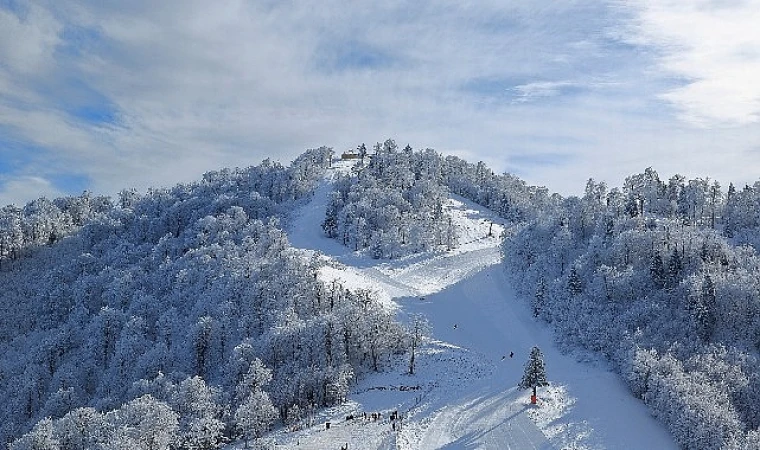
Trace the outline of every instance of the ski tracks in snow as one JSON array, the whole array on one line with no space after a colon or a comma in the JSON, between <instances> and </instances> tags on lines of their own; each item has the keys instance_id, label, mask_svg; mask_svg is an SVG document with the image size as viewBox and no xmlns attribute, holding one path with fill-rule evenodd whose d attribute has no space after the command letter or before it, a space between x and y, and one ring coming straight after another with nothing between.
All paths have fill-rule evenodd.
<instances>
[{"instance_id":1,"label":"ski tracks in snow","mask_svg":"<svg viewBox=\"0 0 760 450\"><path fill-rule=\"evenodd\" d=\"M405 267L392 268L380 266L369 267L360 270L366 277L373 280L376 284L386 289L392 298L407 297L419 297L436 293L455 283L459 282L487 266L498 263L500 257L498 249L493 247L488 247L465 252L439 255Z\"/></svg>"},{"instance_id":2,"label":"ski tracks in snow","mask_svg":"<svg viewBox=\"0 0 760 450\"><path fill-rule=\"evenodd\" d=\"M467 449L471 448L492 449L535 449L548 450L553 448L527 415L529 406L516 400L518 396L513 390L495 390L483 396L470 396L440 409L430 416L428 420L414 425L419 429L402 435L407 440L398 448L423 450L446 449Z\"/></svg>"},{"instance_id":3,"label":"ski tracks in snow","mask_svg":"<svg viewBox=\"0 0 760 450\"><path fill-rule=\"evenodd\" d=\"M278 449L334 450L350 442L350 450L372 450L549 449L553 448L604 449L676 449L670 436L651 418L642 403L632 398L622 382L607 369L580 364L554 347L551 331L534 321L527 306L517 300L500 264L499 236L505 225L491 213L461 198L452 198L446 206L461 230L459 247L449 252L427 253L389 261L378 261L353 251L324 236L320 227L331 187L327 179L293 218L289 233L290 243L310 256L318 252L328 263L320 275L325 281L340 280L347 288L375 290L381 302L399 313L399 319L418 312L429 320L433 338L418 350L418 367L413 376L405 374L408 355L400 356L394 367L386 372L368 375L349 397L349 403L321 412L319 421L334 423L330 430L317 426L290 434L283 430L274 434ZM516 389L529 349L539 344L546 355L551 386L539 394L544 404L537 408L528 404L528 392ZM381 410L385 416L396 409L406 418L401 432L389 421L362 424L344 421L348 415ZM586 379L593 373L595 381Z\"/></svg>"},{"instance_id":4,"label":"ski tracks in snow","mask_svg":"<svg viewBox=\"0 0 760 450\"><path fill-rule=\"evenodd\" d=\"M421 365L428 365L427 374L418 375L415 382L431 386L414 404L405 403L409 421L401 432L366 439L366 447L357 442L352 448L425 449L494 448L546 449L550 447L543 435L526 414L524 399L519 401L515 388L494 388L489 382L481 383L494 373L490 357L468 348L462 348L434 340L427 349L437 354L422 358ZM376 261L345 248L335 241L324 236L320 228L330 190L330 180L325 180L309 203L303 206L292 223L289 239L294 246L309 252L317 251L332 262L321 272L324 279L340 279L347 287L373 289L379 293L381 301L398 305L403 313L417 312L418 306L428 304L420 301L460 283L486 268L499 263L500 259L498 234L503 228L498 218L462 199L451 199L448 203L449 212L460 225L460 246L452 251L414 255L394 261ZM447 314L427 316L436 331L449 326ZM474 306L460 302L457 308L470 308ZM414 302L405 308L404 298ZM473 382L482 388L474 390ZM487 235L492 228L496 232ZM364 403L378 403L371 400Z\"/></svg>"},{"instance_id":5,"label":"ski tracks in snow","mask_svg":"<svg viewBox=\"0 0 760 450\"><path fill-rule=\"evenodd\" d=\"M366 446L356 442L352 448L367 448L416 450L481 448L488 449L547 449L551 447L545 437L527 415L527 404L514 387L497 386L494 382L493 355L481 353L470 346L463 348L440 341L432 341L427 348L433 355L421 355L421 373L414 382L430 386L416 402L410 405L408 400L398 405L408 414L408 421L401 432L366 439ZM498 220L461 199L452 199L448 206L463 232L460 236L460 246L452 251L416 255L392 261L376 261L351 251L322 235L319 225L323 217L330 186L326 182L317 191L311 202L303 207L293 223L290 238L292 244L307 251L317 251L332 261L321 275L326 279L340 279L347 287L372 289L378 292L382 301L392 303L404 313L419 312L427 316L436 331L448 327L451 315L457 316L456 311L430 315L418 308L435 302L420 301L457 285L461 286L468 278L500 262L497 233L487 234L492 226L499 232L503 229ZM477 308L481 306L459 301L455 308ZM367 400L364 408L377 401ZM489 316L503 311L484 312ZM435 336L446 340L448 336Z\"/></svg>"}]
</instances>

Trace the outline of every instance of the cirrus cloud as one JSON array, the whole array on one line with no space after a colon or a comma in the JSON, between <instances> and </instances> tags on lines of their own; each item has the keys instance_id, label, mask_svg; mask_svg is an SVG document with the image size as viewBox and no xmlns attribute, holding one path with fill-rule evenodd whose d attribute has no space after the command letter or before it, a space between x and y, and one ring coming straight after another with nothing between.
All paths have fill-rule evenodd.
<instances>
[{"instance_id":1,"label":"cirrus cloud","mask_svg":"<svg viewBox=\"0 0 760 450\"><path fill-rule=\"evenodd\" d=\"M685 120L703 126L728 125L740 125L757 122L760 118L760 60L760 2L753 0L731 2L711 0L641 0L630 2L637 12L637 18L631 28L632 33L630 37L634 42L654 47L659 53L659 66L668 74L682 81L681 85L670 90L661 96L676 106Z\"/></svg>"},{"instance_id":2,"label":"cirrus cloud","mask_svg":"<svg viewBox=\"0 0 760 450\"><path fill-rule=\"evenodd\" d=\"M697 43L708 31L679 32L681 11L698 19L701 10L645 2L531 1L434 2L310 1L269 2L184 0L109 2L90 0L20 2L0 0L0 203L22 203L38 197L28 190L40 185L40 192L113 194L124 188L148 189L198 179L203 172L229 166L248 166L268 157L286 162L308 148L325 144L343 150L390 137L416 148L425 147L488 162L497 172L508 171L561 193L579 193L590 176L617 185L623 177L652 165L664 173L673 172L740 182L756 177L758 133L750 126L756 115L752 88L744 89L743 78L734 95L722 74L738 73L753 53L752 40L736 38L733 53L707 52L709 68L701 67ZM732 130L685 127L682 118L707 124L734 123ZM716 145L730 142L732 159L714 160ZM19 35L26 38L22 45L11 45Z\"/></svg>"}]
</instances>

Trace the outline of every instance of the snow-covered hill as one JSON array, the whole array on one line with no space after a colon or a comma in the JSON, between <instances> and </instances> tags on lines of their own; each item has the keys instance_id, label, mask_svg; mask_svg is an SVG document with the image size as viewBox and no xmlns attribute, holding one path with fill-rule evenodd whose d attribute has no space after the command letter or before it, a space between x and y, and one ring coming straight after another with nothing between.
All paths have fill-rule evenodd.
<instances>
[{"instance_id":1,"label":"snow-covered hill","mask_svg":"<svg viewBox=\"0 0 760 450\"><path fill-rule=\"evenodd\" d=\"M631 396L625 385L600 361L578 362L577 356L568 356L555 347L550 330L533 319L527 306L516 297L500 265L499 236L504 227L498 217L461 198L451 198L448 207L460 230L460 246L451 252L417 255L394 261L376 260L350 250L323 235L320 227L331 186L327 179L310 202L297 212L289 229L290 243L308 253L318 252L331 262L320 274L326 279L340 278L348 287L378 290L381 299L405 321L411 314L423 314L431 324L432 338L421 351L414 376L406 374L409 362L401 357L392 370L365 378L353 391L345 404L322 412L299 430L280 430L269 436L278 449L338 449L346 445L350 449L433 449L508 448L643 449L673 449L677 448L663 427L652 418L643 404ZM543 350L550 387L539 390L539 406L529 405L528 392L516 389L529 351L535 344ZM397 411L403 420L390 422L389 414ZM380 413L378 420L372 420L373 413ZM348 170L345 165L333 170Z\"/></svg>"}]
</instances>

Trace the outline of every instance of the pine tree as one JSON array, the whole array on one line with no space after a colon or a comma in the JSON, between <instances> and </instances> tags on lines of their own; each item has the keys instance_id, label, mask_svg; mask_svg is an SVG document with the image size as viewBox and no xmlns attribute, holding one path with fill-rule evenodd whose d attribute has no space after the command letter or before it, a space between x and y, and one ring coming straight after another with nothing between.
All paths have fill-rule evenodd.
<instances>
[{"instance_id":1,"label":"pine tree","mask_svg":"<svg viewBox=\"0 0 760 450\"><path fill-rule=\"evenodd\" d=\"M568 277L567 288L569 293L574 296L579 295L583 290L583 284L581 279L576 269L577 268L572 268Z\"/></svg>"},{"instance_id":2,"label":"pine tree","mask_svg":"<svg viewBox=\"0 0 760 450\"><path fill-rule=\"evenodd\" d=\"M681 255L677 248L674 248L669 260L667 270L666 277L667 287L673 288L679 284L681 277L681 273L683 268L683 264L682 260Z\"/></svg>"},{"instance_id":3,"label":"pine tree","mask_svg":"<svg viewBox=\"0 0 760 450\"><path fill-rule=\"evenodd\" d=\"M606 241L610 241L614 238L615 228L615 223L613 218L611 217L606 217L605 220L605 233L604 237Z\"/></svg>"},{"instance_id":4,"label":"pine tree","mask_svg":"<svg viewBox=\"0 0 760 450\"><path fill-rule=\"evenodd\" d=\"M529 358L525 366L524 374L518 386L520 389L533 389L533 398L535 398L537 394L537 386L548 386L549 384L546 378L545 367L542 351L538 347L534 346L531 351Z\"/></svg>"},{"instance_id":5,"label":"pine tree","mask_svg":"<svg viewBox=\"0 0 760 450\"><path fill-rule=\"evenodd\" d=\"M533 308L533 313L534 317L538 317L544 307L545 303L546 289L546 284L544 278L540 276L538 283L535 294L535 298Z\"/></svg>"},{"instance_id":6,"label":"pine tree","mask_svg":"<svg viewBox=\"0 0 760 450\"><path fill-rule=\"evenodd\" d=\"M655 251L652 255L650 263L650 274L653 281L656 287L660 288L664 287L666 279L665 267L663 262L662 257L658 251Z\"/></svg>"},{"instance_id":7,"label":"pine tree","mask_svg":"<svg viewBox=\"0 0 760 450\"><path fill-rule=\"evenodd\" d=\"M640 214L640 201L637 197L630 196L627 200L625 204L625 210L629 215L632 218L638 217Z\"/></svg>"},{"instance_id":8,"label":"pine tree","mask_svg":"<svg viewBox=\"0 0 760 450\"><path fill-rule=\"evenodd\" d=\"M702 285L701 294L695 300L693 307L693 312L698 334L702 341L708 341L714 330L716 320L715 317L715 305L716 299L714 283L709 275L705 274Z\"/></svg>"},{"instance_id":9,"label":"pine tree","mask_svg":"<svg viewBox=\"0 0 760 450\"><path fill-rule=\"evenodd\" d=\"M707 263L710 259L710 250L706 241L702 243L700 250L700 259L701 259L703 263Z\"/></svg>"},{"instance_id":10,"label":"pine tree","mask_svg":"<svg viewBox=\"0 0 760 450\"><path fill-rule=\"evenodd\" d=\"M326 215L325 219L322 223L322 228L327 236L331 238L337 238L339 234L338 232L339 222L338 214L342 204L339 193L333 193L327 208L326 209Z\"/></svg>"}]
</instances>

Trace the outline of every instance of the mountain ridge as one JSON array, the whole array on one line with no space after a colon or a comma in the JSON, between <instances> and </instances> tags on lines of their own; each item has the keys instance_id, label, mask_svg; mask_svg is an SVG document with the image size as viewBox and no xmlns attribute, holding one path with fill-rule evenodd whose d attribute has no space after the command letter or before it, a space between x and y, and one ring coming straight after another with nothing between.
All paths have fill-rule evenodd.
<instances>
[{"instance_id":1,"label":"mountain ridge","mask_svg":"<svg viewBox=\"0 0 760 450\"><path fill-rule=\"evenodd\" d=\"M584 197L563 198L486 167L425 150L400 149L389 139L366 161L331 160L332 151L324 147L306 152L287 168L267 160L257 167L209 172L200 182L140 194L124 190L117 203L74 201L40 201L22 208L5 207L0 218L0 276L4 281L0 376L6 399L1 434L9 441L34 428L12 445L24 449L41 438L50 449L89 441L110 448L143 446L141 435L180 448L215 448L233 439L259 440L273 421L292 429L320 418L347 417L364 405L385 410L394 404L374 398L382 389L351 393L356 382L416 388L409 375L391 372L413 367L408 352L418 348L419 386L440 387L426 405L417 397L399 399L415 416L399 434L379 427L376 444L426 448L491 445L490 439L511 439L500 424L529 415L554 447L619 448L624 442L669 449L674 443L646 417L642 399L684 448L753 448L758 436L756 349L753 293L758 227L744 212L756 197L753 187L723 195L716 183L674 177L665 184L652 169L627 178L622 190L589 180ZM502 380L518 378L522 363L504 355L518 352L494 346L493 339L524 349L540 341L557 385L548 388L542 408L524 409L525 397ZM611 420L622 409L606 406L604 396L613 396L650 438L632 435ZM494 400L488 414L466 416L475 404L463 383L475 383ZM434 336L422 348L412 329L428 316ZM85 437L71 431L86 421L99 432ZM595 367L578 366L569 353L594 361ZM285 446L293 442L280 430L269 436ZM497 428L495 434L482 433L479 417ZM333 433L317 434L310 428L314 445ZM535 317L547 322L558 332L553 337ZM491 315L471 316L481 309Z\"/></svg>"}]
</instances>

